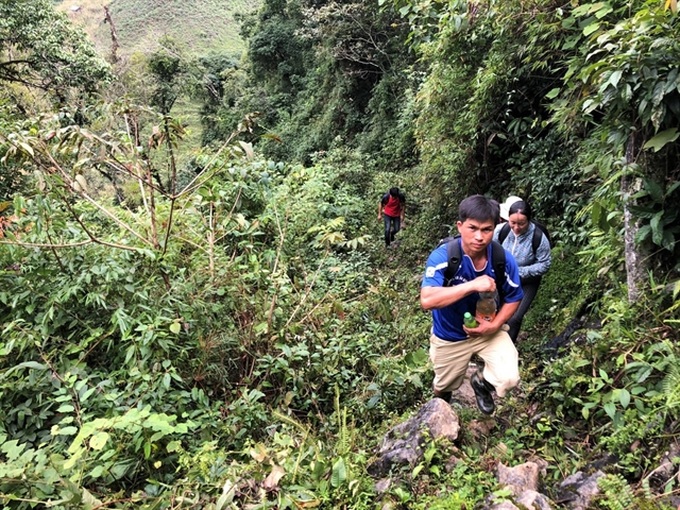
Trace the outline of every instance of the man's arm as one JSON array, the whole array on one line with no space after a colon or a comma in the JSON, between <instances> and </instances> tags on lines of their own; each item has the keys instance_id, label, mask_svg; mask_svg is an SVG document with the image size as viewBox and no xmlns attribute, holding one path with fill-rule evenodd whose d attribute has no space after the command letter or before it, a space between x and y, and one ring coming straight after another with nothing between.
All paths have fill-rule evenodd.
<instances>
[{"instance_id":1,"label":"man's arm","mask_svg":"<svg viewBox=\"0 0 680 510\"><path fill-rule=\"evenodd\" d=\"M429 310L443 308L462 299L471 294L477 292L491 292L495 290L495 280L487 275L483 275L468 282L448 287L427 286L421 288L420 298L421 306L424 310Z\"/></svg>"}]
</instances>

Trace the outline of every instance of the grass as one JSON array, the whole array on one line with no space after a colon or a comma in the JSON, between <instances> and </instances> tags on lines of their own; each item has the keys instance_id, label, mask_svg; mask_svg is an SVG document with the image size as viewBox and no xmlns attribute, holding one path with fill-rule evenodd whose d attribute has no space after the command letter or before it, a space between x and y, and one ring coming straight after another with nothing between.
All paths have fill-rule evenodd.
<instances>
[{"instance_id":1,"label":"grass","mask_svg":"<svg viewBox=\"0 0 680 510\"><path fill-rule=\"evenodd\" d=\"M243 51L244 45L239 33L239 26L234 15L248 13L257 9L260 4L259 0L203 0L199 2L189 2L182 0L69 0L56 3L58 9L66 13L72 21L83 28L103 56L110 52L111 42L110 26L105 21L104 6L108 5L117 32L120 56L127 56L137 53L150 53L157 49L159 38L168 35L185 46L188 55L199 55L218 51L222 53L237 55Z\"/></svg>"}]
</instances>

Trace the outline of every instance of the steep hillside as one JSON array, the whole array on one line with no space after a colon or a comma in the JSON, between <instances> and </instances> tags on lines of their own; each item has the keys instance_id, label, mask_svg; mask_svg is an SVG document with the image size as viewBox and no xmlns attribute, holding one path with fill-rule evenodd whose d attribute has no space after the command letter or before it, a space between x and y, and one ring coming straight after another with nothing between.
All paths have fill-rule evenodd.
<instances>
[{"instance_id":1,"label":"steep hillside","mask_svg":"<svg viewBox=\"0 0 680 510\"><path fill-rule=\"evenodd\" d=\"M100 53L105 54L110 51L111 41L110 27L105 21L104 7L108 5L118 36L119 50L122 55L129 55L136 52L149 52L155 49L160 38L167 35L184 44L188 53L199 54L218 49L222 52L235 53L242 51L244 44L240 37L238 24L235 19L236 14L244 14L256 9L260 2L256 0L210 0L199 2L189 2L181 0L162 1L158 0L82 0L70 0L58 2L58 8L67 13L74 22L81 25L95 43Z\"/></svg>"}]
</instances>

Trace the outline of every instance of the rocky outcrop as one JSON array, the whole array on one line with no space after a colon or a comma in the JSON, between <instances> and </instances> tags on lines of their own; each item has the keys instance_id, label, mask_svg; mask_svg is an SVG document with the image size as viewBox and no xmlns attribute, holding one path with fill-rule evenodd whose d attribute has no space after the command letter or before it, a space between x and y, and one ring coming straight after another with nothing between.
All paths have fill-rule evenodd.
<instances>
[{"instance_id":1,"label":"rocky outcrop","mask_svg":"<svg viewBox=\"0 0 680 510\"><path fill-rule=\"evenodd\" d=\"M377 459L368 466L368 471L372 476L381 477L389 473L393 468L406 465L413 466L423 457L423 446L432 440L447 440L453 442L457 440L460 429L459 419L449 404L439 398L434 398L421 407L415 416L391 429L383 439L378 452Z\"/></svg>"},{"instance_id":2,"label":"rocky outcrop","mask_svg":"<svg viewBox=\"0 0 680 510\"><path fill-rule=\"evenodd\" d=\"M423 405L415 416L391 429L383 438L374 461L369 464L368 470L371 475L378 479L375 487L377 494L385 494L398 482L400 469L404 467L413 467L423 460L424 450L430 441L448 441L455 447L461 433L461 424L458 416L451 405L440 399L435 398ZM554 500L542 492L545 488L542 481L546 474L548 465L544 460L536 458L519 465L511 467L499 462L496 466L496 475L499 485L507 489L505 496L490 495L480 510L551 510L555 509L584 510L591 508L594 500L600 493L597 480L606 474L600 470L590 473L577 472L568 477L550 491ZM474 438L479 436L467 429L477 426L483 422L471 421L465 432ZM452 459L446 466L447 470L453 469L458 459ZM664 471L663 477L670 475Z\"/></svg>"}]
</instances>

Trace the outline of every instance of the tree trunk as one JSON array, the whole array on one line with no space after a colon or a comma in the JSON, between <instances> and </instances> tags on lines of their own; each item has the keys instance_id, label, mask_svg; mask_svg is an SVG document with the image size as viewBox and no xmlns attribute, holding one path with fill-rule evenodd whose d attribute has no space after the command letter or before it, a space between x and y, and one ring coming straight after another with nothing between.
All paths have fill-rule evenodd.
<instances>
[{"instance_id":1,"label":"tree trunk","mask_svg":"<svg viewBox=\"0 0 680 510\"><path fill-rule=\"evenodd\" d=\"M636 302L640 297L646 272L646 258L640 247L636 246L635 239L640 227L639 221L634 218L631 212L631 207L636 203L632 197L641 188L641 180L636 176L624 174L621 181L621 190L623 202L624 222L624 238L625 264L627 277L628 295L629 304ZM626 150L626 165L635 163L636 144L635 133L632 133L628 140Z\"/></svg>"},{"instance_id":2,"label":"tree trunk","mask_svg":"<svg viewBox=\"0 0 680 510\"><path fill-rule=\"evenodd\" d=\"M104 6L105 17L104 21L109 23L112 42L111 51L111 64L116 64L119 60L118 53L119 46L117 32L112 18L110 12L108 6Z\"/></svg>"}]
</instances>

